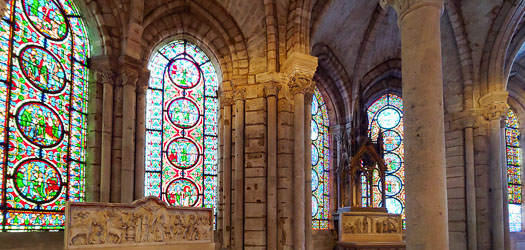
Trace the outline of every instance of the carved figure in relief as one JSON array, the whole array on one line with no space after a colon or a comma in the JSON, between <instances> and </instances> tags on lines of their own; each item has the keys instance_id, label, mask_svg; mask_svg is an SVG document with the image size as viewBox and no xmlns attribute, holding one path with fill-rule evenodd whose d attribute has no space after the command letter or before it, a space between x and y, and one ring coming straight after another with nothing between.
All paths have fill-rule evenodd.
<instances>
[{"instance_id":1,"label":"carved figure in relief","mask_svg":"<svg viewBox=\"0 0 525 250\"><path fill-rule=\"evenodd\" d=\"M73 226L70 230L70 235L71 235L69 244L73 245L84 245L89 244L90 240L91 232L90 223L88 222L89 218L89 213L85 212L79 212L72 215L73 221L75 222Z\"/></svg>"},{"instance_id":2,"label":"carved figure in relief","mask_svg":"<svg viewBox=\"0 0 525 250\"><path fill-rule=\"evenodd\" d=\"M164 224L165 217L163 213L161 212L155 219L153 222L153 240L159 242L164 240Z\"/></svg>"},{"instance_id":3,"label":"carved figure in relief","mask_svg":"<svg viewBox=\"0 0 525 250\"><path fill-rule=\"evenodd\" d=\"M197 228L198 233L197 233L199 241L200 240L208 239L209 235L209 229L211 228L210 225L208 216L204 215L202 216L200 216L198 222L199 222Z\"/></svg>"},{"instance_id":4,"label":"carved figure in relief","mask_svg":"<svg viewBox=\"0 0 525 250\"><path fill-rule=\"evenodd\" d=\"M124 227L121 220L120 216L115 212L111 210L108 210L105 217L106 219L107 225L106 238L106 242L116 244L120 244L122 240L123 231Z\"/></svg>"},{"instance_id":5,"label":"carved figure in relief","mask_svg":"<svg viewBox=\"0 0 525 250\"><path fill-rule=\"evenodd\" d=\"M197 236L196 225L196 218L194 214L188 214L190 215L186 215L186 220L185 227L186 225L185 239L188 240L195 240L197 239L196 234Z\"/></svg>"}]
</instances>

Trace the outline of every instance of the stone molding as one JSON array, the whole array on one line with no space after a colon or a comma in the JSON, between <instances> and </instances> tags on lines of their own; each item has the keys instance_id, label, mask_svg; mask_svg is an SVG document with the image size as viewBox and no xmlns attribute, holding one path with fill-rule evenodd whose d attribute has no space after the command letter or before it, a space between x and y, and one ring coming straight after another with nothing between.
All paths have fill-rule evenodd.
<instances>
[{"instance_id":1,"label":"stone molding","mask_svg":"<svg viewBox=\"0 0 525 250\"><path fill-rule=\"evenodd\" d=\"M484 118L488 121L499 119L505 117L508 111L507 105L508 93L504 91L498 92L493 92L486 95L479 99L480 104L482 108L481 112Z\"/></svg>"},{"instance_id":2,"label":"stone molding","mask_svg":"<svg viewBox=\"0 0 525 250\"><path fill-rule=\"evenodd\" d=\"M311 80L315 74L318 64L318 58L313 56L301 53L295 52L289 56L283 65L282 72L289 78L290 78L296 75L303 75L307 78Z\"/></svg>"},{"instance_id":3,"label":"stone molding","mask_svg":"<svg viewBox=\"0 0 525 250\"><path fill-rule=\"evenodd\" d=\"M156 197L151 196L136 201L130 204L106 203L90 203L68 202L66 206L65 239L65 249L78 249L112 247L154 246L159 244L166 245L175 244L183 242L213 242L212 210L203 208L190 208L172 207L161 201Z\"/></svg>"},{"instance_id":4,"label":"stone molding","mask_svg":"<svg viewBox=\"0 0 525 250\"><path fill-rule=\"evenodd\" d=\"M412 11L425 6L433 6L443 11L444 7L444 0L380 0L380 4L382 8L386 9L391 5L397 13L399 17L399 23L401 23L403 19L406 15Z\"/></svg>"},{"instance_id":5,"label":"stone molding","mask_svg":"<svg viewBox=\"0 0 525 250\"><path fill-rule=\"evenodd\" d=\"M236 101L244 100L246 97L246 88L244 87L235 87L233 93L233 100Z\"/></svg>"}]
</instances>

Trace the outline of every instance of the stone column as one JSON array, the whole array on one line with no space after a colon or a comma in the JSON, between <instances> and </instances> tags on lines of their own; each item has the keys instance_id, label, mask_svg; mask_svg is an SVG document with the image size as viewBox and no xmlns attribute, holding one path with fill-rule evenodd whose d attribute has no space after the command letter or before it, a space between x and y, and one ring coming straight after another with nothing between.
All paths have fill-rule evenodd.
<instances>
[{"instance_id":1,"label":"stone column","mask_svg":"<svg viewBox=\"0 0 525 250\"><path fill-rule=\"evenodd\" d=\"M234 230L234 243L235 249L244 249L244 102L246 93L246 89L241 87L234 88L235 116L235 206Z\"/></svg>"},{"instance_id":2,"label":"stone column","mask_svg":"<svg viewBox=\"0 0 525 250\"><path fill-rule=\"evenodd\" d=\"M221 105L223 105L223 110L224 114L223 121L223 153L223 176L222 180L223 190L222 194L224 198L223 223L223 248L229 249L231 246L231 230L232 196L231 198L232 190L232 156L232 107L233 101L230 94L223 93L221 100Z\"/></svg>"},{"instance_id":3,"label":"stone column","mask_svg":"<svg viewBox=\"0 0 525 250\"><path fill-rule=\"evenodd\" d=\"M466 179L466 188L467 226L467 236L468 250L477 250L477 225L476 198L475 172L474 149L474 136L473 121L471 121L465 129L465 149Z\"/></svg>"},{"instance_id":4,"label":"stone column","mask_svg":"<svg viewBox=\"0 0 525 250\"><path fill-rule=\"evenodd\" d=\"M294 192L293 205L294 210L293 221L293 241L294 249L305 249L306 243L305 227L306 225L305 216L306 208L305 204L306 198L305 185L306 181L305 164L305 91L311 88L313 76L317 66L317 58L305 54L293 53L287 59L283 67L284 71L287 75L289 79L289 87L293 96L294 104L294 153L293 176L293 188Z\"/></svg>"},{"instance_id":5,"label":"stone column","mask_svg":"<svg viewBox=\"0 0 525 250\"><path fill-rule=\"evenodd\" d=\"M441 53L440 19L443 9L443 0L380 0L381 6L392 5L399 15L398 21L401 33L401 52L403 79L404 118L405 124L405 159L406 171L405 175L406 191L407 236L406 237L407 249L429 249L444 250L449 249L449 243L446 174L445 153L442 64Z\"/></svg>"},{"instance_id":6,"label":"stone column","mask_svg":"<svg viewBox=\"0 0 525 250\"><path fill-rule=\"evenodd\" d=\"M121 71L121 77L123 88L123 96L122 103L123 107L122 120L122 156L121 160L122 164L121 173L121 203L129 203L133 202L135 174L135 134L136 112L136 85L138 78L138 73L135 69L126 68Z\"/></svg>"},{"instance_id":7,"label":"stone column","mask_svg":"<svg viewBox=\"0 0 525 250\"><path fill-rule=\"evenodd\" d=\"M100 201L103 202L110 202L111 186L111 176L112 154L112 144L113 122L113 99L114 75L112 71L108 70L106 71L99 71L98 75L103 84L103 103L102 124L101 157L101 174Z\"/></svg>"},{"instance_id":8,"label":"stone column","mask_svg":"<svg viewBox=\"0 0 525 250\"><path fill-rule=\"evenodd\" d=\"M149 71L144 70L141 75L137 84L137 88L136 105L137 109L136 114L136 139L135 150L136 154L135 165L135 185L134 199L136 200L142 198L144 195L145 161L145 139L146 129L145 125L146 107L146 97L149 79Z\"/></svg>"},{"instance_id":9,"label":"stone column","mask_svg":"<svg viewBox=\"0 0 525 250\"><path fill-rule=\"evenodd\" d=\"M267 249L277 249L278 235L278 224L277 219L278 215L277 206L277 129L277 101L278 93L281 88L281 84L283 77L280 73L266 73L265 74L257 75L257 82L264 84L264 92L266 97L267 113L267 184L266 199L267 219L266 217L267 228L266 237Z\"/></svg>"},{"instance_id":10,"label":"stone column","mask_svg":"<svg viewBox=\"0 0 525 250\"><path fill-rule=\"evenodd\" d=\"M121 183L122 161L122 123L123 107L122 103L123 93L122 80L120 74L114 87L113 108L113 114L112 121L113 119L112 139L111 146L112 144L111 161L111 175L110 202L117 203L121 202Z\"/></svg>"},{"instance_id":11,"label":"stone column","mask_svg":"<svg viewBox=\"0 0 525 250\"><path fill-rule=\"evenodd\" d=\"M480 98L480 103L484 110L484 116L488 123L489 129L488 129L490 145L490 165L489 169L490 181L490 190L489 195L491 214L491 226L493 249L504 249L505 245L504 232L504 211L503 206L504 202L503 191L502 167L505 165L502 161L501 155L504 147L501 143L501 122L507 111L507 100L508 94L505 92L494 92Z\"/></svg>"},{"instance_id":12,"label":"stone column","mask_svg":"<svg viewBox=\"0 0 525 250\"><path fill-rule=\"evenodd\" d=\"M311 115L312 98L314 90L315 83L311 85L305 91L305 106L304 110L305 114L304 125L304 140L305 154L304 158L305 160L304 164L305 174L305 238L305 242L306 250L313 250L312 225L312 199L311 176L312 171L311 158L312 158L311 153L312 145L311 138L311 127L312 113Z\"/></svg>"}]
</instances>

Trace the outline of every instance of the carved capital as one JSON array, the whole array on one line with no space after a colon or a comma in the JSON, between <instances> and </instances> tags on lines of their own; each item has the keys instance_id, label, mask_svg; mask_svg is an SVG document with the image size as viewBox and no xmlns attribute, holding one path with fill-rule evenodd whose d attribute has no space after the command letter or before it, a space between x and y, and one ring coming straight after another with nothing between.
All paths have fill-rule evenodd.
<instances>
[{"instance_id":1,"label":"carved capital","mask_svg":"<svg viewBox=\"0 0 525 250\"><path fill-rule=\"evenodd\" d=\"M309 93L313 93L313 91L315 88L315 83L312 79L314 75L309 72L295 71L289 76L289 80L288 84L293 95L299 94L303 94L308 95Z\"/></svg>"},{"instance_id":2,"label":"carved capital","mask_svg":"<svg viewBox=\"0 0 525 250\"><path fill-rule=\"evenodd\" d=\"M111 70L107 69L105 70L96 70L97 79L102 83L105 84L112 84L114 81L115 74Z\"/></svg>"},{"instance_id":3,"label":"carved capital","mask_svg":"<svg viewBox=\"0 0 525 250\"><path fill-rule=\"evenodd\" d=\"M278 94L280 90L282 87L280 83L275 82L272 82L265 84L264 88L264 92L266 97L274 96L278 96Z\"/></svg>"},{"instance_id":4,"label":"carved capital","mask_svg":"<svg viewBox=\"0 0 525 250\"><path fill-rule=\"evenodd\" d=\"M390 6L392 6L399 16L399 20L402 20L405 15L412 11L424 6L434 6L442 11L444 2L443 0L380 0L380 4L382 8L386 9Z\"/></svg>"},{"instance_id":5,"label":"carved capital","mask_svg":"<svg viewBox=\"0 0 525 250\"><path fill-rule=\"evenodd\" d=\"M233 105L233 100L232 93L230 92L223 92L222 90L219 94L219 95L221 106L229 106Z\"/></svg>"},{"instance_id":6,"label":"carved capital","mask_svg":"<svg viewBox=\"0 0 525 250\"><path fill-rule=\"evenodd\" d=\"M233 100L235 101L244 100L246 96L246 88L244 87L236 87L233 92Z\"/></svg>"},{"instance_id":7,"label":"carved capital","mask_svg":"<svg viewBox=\"0 0 525 250\"><path fill-rule=\"evenodd\" d=\"M129 68L125 68L120 71L119 79L118 83L123 86L126 85L130 85L135 87L139 78L139 74L136 70Z\"/></svg>"},{"instance_id":8,"label":"carved capital","mask_svg":"<svg viewBox=\"0 0 525 250\"><path fill-rule=\"evenodd\" d=\"M507 104L508 93L504 91L499 92L493 92L480 98L480 104L482 108L482 113L485 119L489 121L500 119L506 116L508 111Z\"/></svg>"}]
</instances>

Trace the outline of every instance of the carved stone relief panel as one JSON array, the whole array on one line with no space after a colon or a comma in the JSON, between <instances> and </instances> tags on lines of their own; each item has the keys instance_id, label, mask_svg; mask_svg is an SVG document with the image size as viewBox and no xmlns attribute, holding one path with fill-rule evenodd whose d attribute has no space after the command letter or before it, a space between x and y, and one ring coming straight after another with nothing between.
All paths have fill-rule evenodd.
<instances>
[{"instance_id":1,"label":"carved stone relief panel","mask_svg":"<svg viewBox=\"0 0 525 250\"><path fill-rule=\"evenodd\" d=\"M166 244L186 242L213 242L213 234L212 209L171 207L154 197L147 197L130 204L100 203L68 203L66 210L65 249L86 248L98 248L108 246L145 245Z\"/></svg>"},{"instance_id":2,"label":"carved stone relief panel","mask_svg":"<svg viewBox=\"0 0 525 250\"><path fill-rule=\"evenodd\" d=\"M403 232L401 216L396 214L390 214L379 212L349 212L340 214L340 240L347 242L393 242L402 241Z\"/></svg>"}]
</instances>

